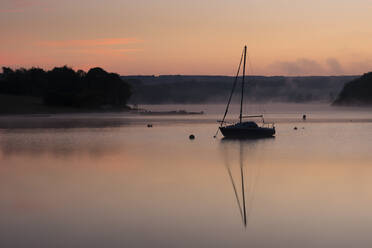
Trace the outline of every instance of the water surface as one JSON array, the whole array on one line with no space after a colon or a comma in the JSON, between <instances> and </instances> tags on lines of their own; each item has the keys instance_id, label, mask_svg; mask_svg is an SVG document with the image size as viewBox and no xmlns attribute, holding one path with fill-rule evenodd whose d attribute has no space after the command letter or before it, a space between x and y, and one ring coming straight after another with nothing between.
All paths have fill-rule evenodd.
<instances>
[{"instance_id":1,"label":"water surface","mask_svg":"<svg viewBox=\"0 0 372 248\"><path fill-rule=\"evenodd\" d=\"M115 114L78 116L16 117L7 120L10 126L17 121L24 123L26 119L46 126L7 128L0 129L0 247L370 247L372 223L372 135L372 118L368 111L341 111L325 110L321 109L307 109L308 121L301 121L302 111L274 110L267 114L274 120L278 120L276 137L272 139L237 141L212 138L216 130L215 118L218 113L210 112L201 117L129 117ZM243 165L247 223L245 228L234 190L235 184L237 197L242 204L240 165ZM65 124L48 126L47 118L54 123L70 123L69 128L63 128ZM155 123L153 129L145 126L150 120ZM192 132L197 138L191 141L187 138ZM79 125L84 118L89 121Z\"/></svg>"}]
</instances>

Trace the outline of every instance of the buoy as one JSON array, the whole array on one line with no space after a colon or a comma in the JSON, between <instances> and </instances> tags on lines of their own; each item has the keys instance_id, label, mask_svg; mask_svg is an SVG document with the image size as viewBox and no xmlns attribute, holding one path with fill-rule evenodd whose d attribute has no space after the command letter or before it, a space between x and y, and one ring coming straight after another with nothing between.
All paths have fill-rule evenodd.
<instances>
[{"instance_id":1,"label":"buoy","mask_svg":"<svg viewBox=\"0 0 372 248\"><path fill-rule=\"evenodd\" d=\"M148 129L149 128L153 127L153 125L151 124L147 124Z\"/></svg>"},{"instance_id":2,"label":"buoy","mask_svg":"<svg viewBox=\"0 0 372 248\"><path fill-rule=\"evenodd\" d=\"M190 141L191 140L195 139L195 137L192 133L189 137Z\"/></svg>"},{"instance_id":3,"label":"buoy","mask_svg":"<svg viewBox=\"0 0 372 248\"><path fill-rule=\"evenodd\" d=\"M295 127L294 126L294 130L297 130L299 128Z\"/></svg>"}]
</instances>

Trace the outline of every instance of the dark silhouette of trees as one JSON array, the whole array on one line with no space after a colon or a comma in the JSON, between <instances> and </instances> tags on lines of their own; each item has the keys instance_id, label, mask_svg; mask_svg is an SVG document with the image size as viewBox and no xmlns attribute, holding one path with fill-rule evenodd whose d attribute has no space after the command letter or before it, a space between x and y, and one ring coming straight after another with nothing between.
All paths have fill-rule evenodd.
<instances>
[{"instance_id":1,"label":"dark silhouette of trees","mask_svg":"<svg viewBox=\"0 0 372 248\"><path fill-rule=\"evenodd\" d=\"M85 99L84 102L94 105L98 104L102 105L123 106L125 105L131 94L131 88L128 83L124 83L118 74L114 73L108 73L99 67L90 69L84 78L84 93L82 97Z\"/></svg>"},{"instance_id":2,"label":"dark silhouette of trees","mask_svg":"<svg viewBox=\"0 0 372 248\"><path fill-rule=\"evenodd\" d=\"M114 73L109 73L101 68L92 68L87 73L81 70L76 71L66 66L61 67L56 67L49 71L45 71L39 68L24 69L24 68L13 70L7 67L3 67L3 73L0 78L0 94L6 94L43 97L45 105L54 106L64 106L80 108L98 108L102 107L109 108L118 108L125 107L128 100L131 95L131 88L129 84L121 79L119 75Z\"/></svg>"},{"instance_id":3,"label":"dark silhouette of trees","mask_svg":"<svg viewBox=\"0 0 372 248\"><path fill-rule=\"evenodd\" d=\"M41 89L45 87L47 82L46 77L46 73L43 69L37 68L32 68L28 70L24 69L25 68L18 69L14 71L10 68L6 67L3 67L3 73L2 78L0 84L0 92L2 93L18 95L36 96L40 96L42 94Z\"/></svg>"},{"instance_id":4,"label":"dark silhouette of trees","mask_svg":"<svg viewBox=\"0 0 372 248\"><path fill-rule=\"evenodd\" d=\"M363 75L359 78L353 80L345 84L344 87L337 98L333 103L333 105L372 105L372 71Z\"/></svg>"}]
</instances>

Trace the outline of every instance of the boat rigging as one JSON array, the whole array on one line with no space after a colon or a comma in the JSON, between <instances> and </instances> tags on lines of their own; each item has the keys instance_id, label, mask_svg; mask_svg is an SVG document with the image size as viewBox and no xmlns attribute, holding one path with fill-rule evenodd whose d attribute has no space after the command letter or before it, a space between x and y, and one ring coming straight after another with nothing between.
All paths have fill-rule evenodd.
<instances>
[{"instance_id":1,"label":"boat rigging","mask_svg":"<svg viewBox=\"0 0 372 248\"><path fill-rule=\"evenodd\" d=\"M218 121L220 124L219 128L216 133L215 138L219 129L225 138L254 138L273 137L275 134L275 128L274 123L265 123L263 115L251 115L243 116L243 104L244 94L245 78L246 58L247 46L244 46L236 76L233 85L224 114L222 120ZM227 115L233 94L236 87L239 76L240 69L243 62L243 70L241 88L240 106L239 121L238 123L226 125L227 123L225 120ZM256 122L252 121L243 121L244 118L256 118L258 117L262 118L263 126L258 126Z\"/></svg>"}]
</instances>

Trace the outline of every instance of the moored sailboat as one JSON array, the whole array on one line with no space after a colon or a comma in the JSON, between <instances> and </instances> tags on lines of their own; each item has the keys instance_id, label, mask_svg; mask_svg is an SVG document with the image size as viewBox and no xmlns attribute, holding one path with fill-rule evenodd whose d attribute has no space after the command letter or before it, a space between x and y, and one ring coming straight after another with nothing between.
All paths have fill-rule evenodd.
<instances>
[{"instance_id":1,"label":"moored sailboat","mask_svg":"<svg viewBox=\"0 0 372 248\"><path fill-rule=\"evenodd\" d=\"M240 61L237 74L236 76L223 118L220 122L219 129L225 138L256 138L273 137L275 134L275 128L273 123L265 123L263 115L259 115L243 116L243 106L245 79L246 55L247 48L245 45L243 51ZM239 76L240 68L243 60L243 71L241 87L240 111L239 118L239 122L234 124L227 125L225 119L228 112L229 107ZM248 118L256 118L258 117L262 118L263 125L259 126L256 122L252 121L243 121L243 119Z\"/></svg>"}]
</instances>

